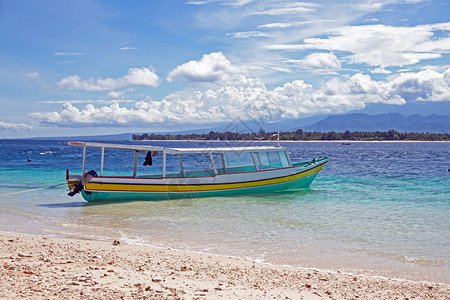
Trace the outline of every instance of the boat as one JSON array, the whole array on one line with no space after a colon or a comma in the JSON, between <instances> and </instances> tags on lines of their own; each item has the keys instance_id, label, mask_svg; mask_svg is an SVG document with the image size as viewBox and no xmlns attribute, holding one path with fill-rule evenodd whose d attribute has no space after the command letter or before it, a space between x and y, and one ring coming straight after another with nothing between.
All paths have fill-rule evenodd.
<instances>
[{"instance_id":1,"label":"boat","mask_svg":"<svg viewBox=\"0 0 450 300\"><path fill-rule=\"evenodd\" d=\"M301 162L292 162L287 149L280 146L226 147L173 148L143 145L135 145L89 142L67 142L71 146L78 146L83 148L83 160L80 174L72 174L66 169L66 179L70 191L68 195L73 196L79 192L86 201L146 200L161 200L192 197L208 197L241 195L253 193L265 193L295 190L308 187L328 160L326 156L322 158ZM126 154L130 157L130 168L129 175L118 174L114 176L104 174L104 165L105 149L115 149L135 152ZM86 172L86 154L88 148L101 148L100 170ZM138 173L138 158L146 154L144 165L150 166L157 159L162 172L147 174L141 174L144 167L140 167ZM190 162L190 169L186 168L186 162ZM155 167L156 162L151 168Z\"/></svg>"}]
</instances>

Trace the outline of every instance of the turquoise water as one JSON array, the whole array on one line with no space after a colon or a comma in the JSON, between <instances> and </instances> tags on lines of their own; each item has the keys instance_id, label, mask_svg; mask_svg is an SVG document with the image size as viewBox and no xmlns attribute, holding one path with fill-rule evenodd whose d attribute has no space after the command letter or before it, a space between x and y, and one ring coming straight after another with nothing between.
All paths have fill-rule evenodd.
<instances>
[{"instance_id":1,"label":"turquoise water","mask_svg":"<svg viewBox=\"0 0 450 300\"><path fill-rule=\"evenodd\" d=\"M66 167L76 174L81 171L82 147L68 147L65 143L53 141L0 141L0 195L16 193L0 197L0 230L99 239L121 239L133 243L247 258L272 264L327 269L338 269L350 272L450 283L450 171L450 143L353 143L349 146L338 143L316 142L283 143L290 151L293 161L310 159L327 155L331 158L308 189L296 192L221 198L198 198L150 202L86 203L79 194L72 198L66 195L66 185L24 193L17 193L25 190L64 183ZM105 152L105 174L132 174L133 153ZM159 146L193 147L206 146L196 142L152 142ZM143 167L140 163L138 173L157 173L162 158L157 156L152 167ZM88 169L99 170L99 150L88 155ZM223 146L223 143L215 142L210 145ZM169 165L175 169L178 162ZM143 153L138 162L145 160Z\"/></svg>"}]
</instances>

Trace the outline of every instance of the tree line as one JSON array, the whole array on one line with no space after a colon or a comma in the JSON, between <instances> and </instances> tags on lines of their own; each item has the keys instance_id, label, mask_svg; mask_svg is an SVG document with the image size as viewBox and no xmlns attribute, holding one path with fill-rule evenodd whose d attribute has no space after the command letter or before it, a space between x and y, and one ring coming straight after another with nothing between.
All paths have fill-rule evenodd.
<instances>
[{"instance_id":1,"label":"tree line","mask_svg":"<svg viewBox=\"0 0 450 300\"><path fill-rule=\"evenodd\" d=\"M381 131L356 131L352 132L348 130L344 132L307 132L300 129L290 132L280 132L279 135L280 140L297 141L331 141L335 140L364 141L450 141L450 134L446 133L433 133L399 132L394 130L390 130L385 132ZM136 134L132 136L133 140L249 140L261 141L266 140L276 140L277 136L277 132L267 132L261 129L259 132L246 133L230 132L221 132L211 131L205 134L151 134L145 133L141 135Z\"/></svg>"}]
</instances>

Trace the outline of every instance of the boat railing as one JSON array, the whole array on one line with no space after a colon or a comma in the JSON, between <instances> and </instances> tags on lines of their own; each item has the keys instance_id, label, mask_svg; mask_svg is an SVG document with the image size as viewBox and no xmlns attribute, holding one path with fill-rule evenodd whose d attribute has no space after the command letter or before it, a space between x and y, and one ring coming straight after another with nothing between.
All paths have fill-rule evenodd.
<instances>
[{"instance_id":1,"label":"boat railing","mask_svg":"<svg viewBox=\"0 0 450 300\"><path fill-rule=\"evenodd\" d=\"M311 165L315 165L316 164L321 163L328 160L328 157L327 156L320 158L302 162L296 162L291 164L295 167L307 167Z\"/></svg>"},{"instance_id":2,"label":"boat railing","mask_svg":"<svg viewBox=\"0 0 450 300\"><path fill-rule=\"evenodd\" d=\"M255 166L242 166L230 167L217 169L215 174L213 169L193 170L187 170L189 171L184 170L183 172L167 173L165 174L165 178L181 178L204 177L210 177L218 175L232 174L243 173L248 173L258 171L274 170L280 168L280 166L275 166L268 165L264 166L260 166L258 170L256 170ZM136 176L136 178L163 178L162 173L156 174L141 174ZM306 161L304 164L306 165Z\"/></svg>"}]
</instances>

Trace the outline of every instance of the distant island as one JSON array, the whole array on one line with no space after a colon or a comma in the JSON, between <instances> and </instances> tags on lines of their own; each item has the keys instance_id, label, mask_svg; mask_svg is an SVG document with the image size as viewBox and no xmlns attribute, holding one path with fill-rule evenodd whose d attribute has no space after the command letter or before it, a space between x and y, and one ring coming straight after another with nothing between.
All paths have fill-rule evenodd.
<instances>
[{"instance_id":1,"label":"distant island","mask_svg":"<svg viewBox=\"0 0 450 300\"><path fill-rule=\"evenodd\" d=\"M332 131L343 132L347 130L352 131L380 131L385 132L392 130L403 132L439 133L450 132L450 116L444 115L433 115L427 116L415 115L407 116L397 113L390 113L375 115L371 115L360 113L354 113L350 114L329 116L311 125L291 127L290 129L293 130L300 128L306 131L328 132Z\"/></svg>"},{"instance_id":2,"label":"distant island","mask_svg":"<svg viewBox=\"0 0 450 300\"><path fill-rule=\"evenodd\" d=\"M353 131L337 132L333 131L327 132L307 132L300 129L295 131L287 132L280 132L279 135L280 140L291 141L336 141L340 140L353 141L450 141L450 133L435 133L399 132L395 130L383 131ZM134 134L132 137L133 140L214 140L237 141L259 141L274 140L278 132L268 132L261 130L258 132L247 133L229 132L221 132L211 131L205 134L151 134L145 133L141 135Z\"/></svg>"}]
</instances>

